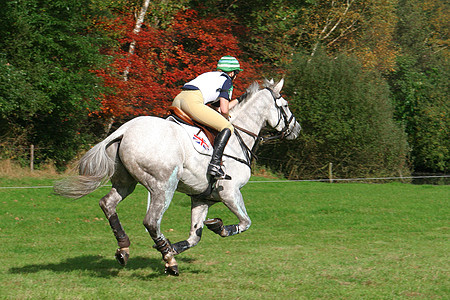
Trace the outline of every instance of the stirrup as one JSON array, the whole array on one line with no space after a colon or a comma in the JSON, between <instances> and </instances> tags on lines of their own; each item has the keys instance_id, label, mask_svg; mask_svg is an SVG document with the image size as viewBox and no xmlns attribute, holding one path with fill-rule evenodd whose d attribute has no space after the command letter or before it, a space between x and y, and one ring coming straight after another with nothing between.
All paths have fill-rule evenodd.
<instances>
[{"instance_id":1,"label":"stirrup","mask_svg":"<svg viewBox=\"0 0 450 300\"><path fill-rule=\"evenodd\" d=\"M226 174L219 176L214 176L210 174L215 180L230 180L232 179L230 175Z\"/></svg>"}]
</instances>

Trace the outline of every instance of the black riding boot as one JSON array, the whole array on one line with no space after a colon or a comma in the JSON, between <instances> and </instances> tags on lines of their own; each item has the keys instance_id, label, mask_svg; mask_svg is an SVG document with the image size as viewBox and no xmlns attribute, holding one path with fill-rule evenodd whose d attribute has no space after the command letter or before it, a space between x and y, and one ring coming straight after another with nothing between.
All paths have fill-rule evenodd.
<instances>
[{"instance_id":1,"label":"black riding boot","mask_svg":"<svg viewBox=\"0 0 450 300\"><path fill-rule=\"evenodd\" d=\"M215 139L213 152L211 161L208 167L207 173L216 179L225 179L226 175L221 166L222 157L223 155L224 149L231 135L231 131L228 127L219 132Z\"/></svg>"}]
</instances>

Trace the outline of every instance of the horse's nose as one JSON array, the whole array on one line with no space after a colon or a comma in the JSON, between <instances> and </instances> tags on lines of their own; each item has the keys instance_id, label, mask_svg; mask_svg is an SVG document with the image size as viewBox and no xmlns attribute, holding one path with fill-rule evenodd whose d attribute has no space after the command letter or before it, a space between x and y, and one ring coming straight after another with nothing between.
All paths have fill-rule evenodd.
<instances>
[{"instance_id":1,"label":"horse's nose","mask_svg":"<svg viewBox=\"0 0 450 300\"><path fill-rule=\"evenodd\" d=\"M290 134L287 137L286 135L286 139L291 140L296 139L298 137L301 130L301 125L297 122L295 122L295 124L292 129Z\"/></svg>"}]
</instances>

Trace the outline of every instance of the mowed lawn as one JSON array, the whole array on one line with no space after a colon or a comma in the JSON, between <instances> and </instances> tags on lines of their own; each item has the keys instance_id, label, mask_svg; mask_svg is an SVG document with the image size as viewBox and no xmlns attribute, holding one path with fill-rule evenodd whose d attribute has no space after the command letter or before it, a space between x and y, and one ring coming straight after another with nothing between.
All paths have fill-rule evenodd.
<instances>
[{"instance_id":1,"label":"mowed lawn","mask_svg":"<svg viewBox=\"0 0 450 300\"><path fill-rule=\"evenodd\" d=\"M179 277L166 276L160 254L152 247L153 243L141 224L146 208L146 190L141 186L119 206L118 213L131 240L131 255L127 268L119 267L114 258L116 242L107 222L97 202L109 189L105 187L79 200L70 200L54 195L51 188L27 189L1 189L0 212L0 299L450 299L449 262L449 246L450 186L413 185L396 183L380 184L347 183L341 184L297 182L276 183L268 182L251 182L242 189L247 209L253 223L249 230L237 236L222 238L205 229L202 240L198 245L177 257L181 273ZM173 242L186 239L190 226L190 198L181 194L176 194L162 224L163 233ZM0 179L0 186L52 186L52 180L24 178L19 180ZM219 202L211 208L208 217L221 217L227 225L236 223L236 218ZM256 177L252 181L265 180Z\"/></svg>"}]
</instances>

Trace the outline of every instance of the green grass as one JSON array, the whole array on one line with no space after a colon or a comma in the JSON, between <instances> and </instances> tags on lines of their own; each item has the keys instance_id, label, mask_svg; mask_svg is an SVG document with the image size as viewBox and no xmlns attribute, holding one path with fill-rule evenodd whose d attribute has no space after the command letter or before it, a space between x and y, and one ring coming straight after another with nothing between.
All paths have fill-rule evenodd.
<instances>
[{"instance_id":1,"label":"green grass","mask_svg":"<svg viewBox=\"0 0 450 300\"><path fill-rule=\"evenodd\" d=\"M253 182L243 188L247 209L254 223L248 232L224 239L205 229L201 244L177 257L181 274L177 277L166 276L160 254L151 247L153 243L141 224L146 208L146 192L142 186L118 207L118 213L131 240L131 256L127 267L121 268L113 258L117 243L97 202L108 191L105 187L84 198L74 201L55 196L50 188L30 189L1 189L0 212L0 238L2 254L0 261L0 298L23 299L256 299L448 299L450 294L449 269L449 246L450 186L442 186L395 184L261 183ZM186 238L190 224L190 199L177 193L161 224L164 233L173 243ZM53 183L47 179L24 178L20 179L0 179L0 186L37 185L45 186ZM211 207L208 217L221 217L227 225L236 222L234 217L221 203Z\"/></svg>"}]
</instances>

